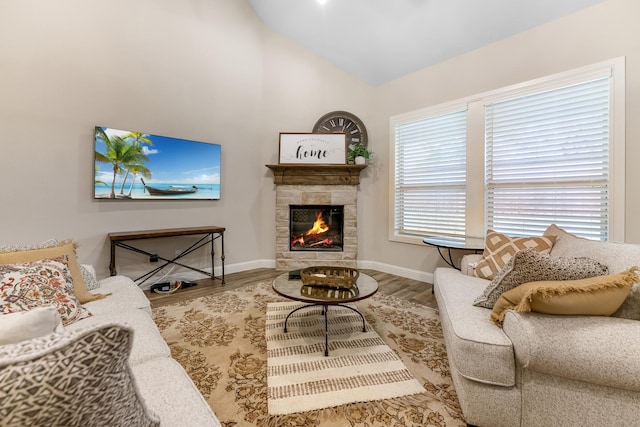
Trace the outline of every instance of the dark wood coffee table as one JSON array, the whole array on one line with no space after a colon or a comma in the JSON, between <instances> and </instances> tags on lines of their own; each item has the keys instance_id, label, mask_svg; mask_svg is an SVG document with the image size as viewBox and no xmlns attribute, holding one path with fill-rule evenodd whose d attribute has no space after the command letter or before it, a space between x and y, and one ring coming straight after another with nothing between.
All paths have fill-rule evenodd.
<instances>
[{"instance_id":1,"label":"dark wood coffee table","mask_svg":"<svg viewBox=\"0 0 640 427\"><path fill-rule=\"evenodd\" d=\"M378 291L378 284L376 280L368 275L360 273L356 283L356 287L350 290L325 287L303 285L302 281L294 275L288 272L280 275L273 280L272 287L275 292L284 297L293 300L303 302L308 304L292 310L287 316L284 325L284 332L287 333L287 324L291 315L300 310L320 306L324 317L325 329L325 356L328 356L328 310L330 306L337 306L346 308L355 312L359 315L362 321L363 332L366 332L366 324L363 315L355 308L344 304L356 302L370 297Z\"/></svg>"}]
</instances>

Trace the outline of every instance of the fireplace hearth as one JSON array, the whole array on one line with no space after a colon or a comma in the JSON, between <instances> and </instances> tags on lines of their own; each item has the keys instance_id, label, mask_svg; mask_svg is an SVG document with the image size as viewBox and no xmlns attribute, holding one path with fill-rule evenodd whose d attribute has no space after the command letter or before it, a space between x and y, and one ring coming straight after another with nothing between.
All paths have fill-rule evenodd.
<instances>
[{"instance_id":1,"label":"fireplace hearth","mask_svg":"<svg viewBox=\"0 0 640 427\"><path fill-rule=\"evenodd\" d=\"M295 270L315 266L328 266L356 268L358 243L357 230L357 199L359 174L367 165L266 165L273 171L276 190L276 270ZM314 237L313 242L306 237L304 247L294 242L294 236L304 235L312 227L317 220L333 228L332 233L341 230L342 236L331 235L331 245L320 236ZM297 208L311 209L312 213L298 214ZM320 206L322 211L319 219L316 215ZM341 208L342 214L337 213L333 208ZM296 218L291 219L292 212Z\"/></svg>"}]
</instances>

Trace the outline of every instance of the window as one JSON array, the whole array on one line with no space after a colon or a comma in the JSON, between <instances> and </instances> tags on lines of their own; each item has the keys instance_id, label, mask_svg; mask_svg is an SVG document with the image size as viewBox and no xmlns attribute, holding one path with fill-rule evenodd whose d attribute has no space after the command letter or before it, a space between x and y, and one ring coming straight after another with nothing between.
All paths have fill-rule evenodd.
<instances>
[{"instance_id":1,"label":"window","mask_svg":"<svg viewBox=\"0 0 640 427\"><path fill-rule=\"evenodd\" d=\"M540 235L552 222L580 236L602 240L624 240L624 61L619 59L461 100L447 105L430 108L391 118L393 154L392 211L393 225L390 229L390 240L421 244L423 235L483 236L488 228L512 235Z\"/></svg>"},{"instance_id":2,"label":"window","mask_svg":"<svg viewBox=\"0 0 640 427\"><path fill-rule=\"evenodd\" d=\"M466 111L463 110L403 123L396 127L397 149L395 159L395 208L395 230L404 234L412 234L418 236L426 234L440 234L465 235L466 197Z\"/></svg>"}]
</instances>

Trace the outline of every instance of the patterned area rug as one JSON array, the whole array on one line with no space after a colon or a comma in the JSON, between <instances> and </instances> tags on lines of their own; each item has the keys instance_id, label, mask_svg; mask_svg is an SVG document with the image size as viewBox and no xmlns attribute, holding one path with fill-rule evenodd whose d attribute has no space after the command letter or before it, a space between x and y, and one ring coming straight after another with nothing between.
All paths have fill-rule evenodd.
<instances>
[{"instance_id":1,"label":"patterned area rug","mask_svg":"<svg viewBox=\"0 0 640 427\"><path fill-rule=\"evenodd\" d=\"M426 392L400 398L372 401L292 414L272 416L268 414L267 391L267 346L265 336L265 316L268 303L287 301L271 290L270 282L229 291L160 308L154 310L154 318L172 351L172 355L186 370L225 427L264 426L332 426L382 427L393 426L465 426L449 372L441 329L436 310L380 294L356 304L368 323L399 356L405 365L426 390Z\"/></svg>"},{"instance_id":2,"label":"patterned area rug","mask_svg":"<svg viewBox=\"0 0 640 427\"><path fill-rule=\"evenodd\" d=\"M364 332L361 318L356 312L344 307L330 306L328 310L328 347L329 355L325 357L325 327L322 306L308 307L291 314L287 322L288 333L283 332L285 319L293 310L307 305L296 302L268 303L266 315L268 406L268 414L288 414L344 405L349 403L388 399L425 392L425 390L407 369L399 358L368 324Z\"/></svg>"}]
</instances>

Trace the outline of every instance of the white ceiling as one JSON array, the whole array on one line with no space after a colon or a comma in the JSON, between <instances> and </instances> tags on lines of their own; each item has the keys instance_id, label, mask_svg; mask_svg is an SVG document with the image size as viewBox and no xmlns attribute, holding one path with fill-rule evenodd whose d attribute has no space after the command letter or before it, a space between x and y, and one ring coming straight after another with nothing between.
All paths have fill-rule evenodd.
<instances>
[{"instance_id":1,"label":"white ceiling","mask_svg":"<svg viewBox=\"0 0 640 427\"><path fill-rule=\"evenodd\" d=\"M323 6L316 0L248 0L266 25L368 83L374 85L382 84L423 68L486 45L593 5L604 0L326 0Z\"/></svg>"}]
</instances>

